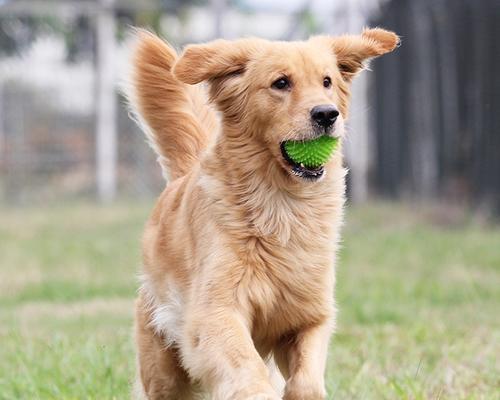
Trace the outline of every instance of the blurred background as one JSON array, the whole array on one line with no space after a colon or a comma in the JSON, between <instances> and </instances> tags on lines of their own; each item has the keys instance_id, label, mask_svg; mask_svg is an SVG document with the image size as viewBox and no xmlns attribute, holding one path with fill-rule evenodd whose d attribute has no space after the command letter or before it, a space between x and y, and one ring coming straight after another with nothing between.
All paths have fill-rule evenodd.
<instances>
[{"instance_id":1,"label":"blurred background","mask_svg":"<svg viewBox=\"0 0 500 400\"><path fill-rule=\"evenodd\" d=\"M134 367L130 333L142 224L164 184L155 156L130 116L120 88L127 72L130 52L130 26L152 29L180 49L188 43L253 35L277 40L300 40L314 34L359 33L364 26L379 26L396 31L402 38L402 47L376 61L355 81L345 160L349 168L347 224L338 273L339 330L332 347L328 373L329 398L497 399L500 373L500 227L500 9L499 0L86 0L0 0L0 306L0 399L69 398L127 398Z\"/></svg>"},{"instance_id":2,"label":"blurred background","mask_svg":"<svg viewBox=\"0 0 500 400\"><path fill-rule=\"evenodd\" d=\"M54 1L0 0L0 202L10 205L27 205L85 199L107 202L122 198L151 198L164 186L152 154L128 113L118 85L126 74L130 49L127 32L131 26L144 26L157 32L181 49L185 43L205 41L218 37L232 38L253 35L274 39L299 40L316 33L357 33L365 26L382 26L400 33L404 45L394 53L372 63L373 73L365 73L355 85L347 155L350 169L349 190L352 200L361 202L374 197L434 201L496 215L500 214L500 113L499 79L495 69L500 63L500 44L494 38L500 35L500 6L498 1L436 0L377 0L325 1L282 0L270 2L264 0L162 1L158 0Z\"/></svg>"}]
</instances>

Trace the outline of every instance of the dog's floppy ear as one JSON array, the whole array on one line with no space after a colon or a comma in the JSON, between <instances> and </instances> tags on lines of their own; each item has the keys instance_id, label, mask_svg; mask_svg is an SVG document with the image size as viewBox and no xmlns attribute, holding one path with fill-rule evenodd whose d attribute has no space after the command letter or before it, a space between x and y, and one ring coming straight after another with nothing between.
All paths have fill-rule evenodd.
<instances>
[{"instance_id":1,"label":"dog's floppy ear","mask_svg":"<svg viewBox=\"0 0 500 400\"><path fill-rule=\"evenodd\" d=\"M216 78L239 73L244 71L245 66L250 59L252 54L258 42L256 39L243 39L235 41L231 41L220 39L204 44L190 45L186 47L183 53L173 68L173 72L177 79L188 84L196 84L209 79Z\"/></svg>"},{"instance_id":2,"label":"dog's floppy ear","mask_svg":"<svg viewBox=\"0 0 500 400\"><path fill-rule=\"evenodd\" d=\"M365 67L365 63L370 59L377 57L394 50L399 45L400 41L399 37L395 33L379 28L365 29L361 35L347 35L331 38L331 45L336 56L338 67L342 74L345 80L350 81L360 71Z\"/></svg>"}]
</instances>

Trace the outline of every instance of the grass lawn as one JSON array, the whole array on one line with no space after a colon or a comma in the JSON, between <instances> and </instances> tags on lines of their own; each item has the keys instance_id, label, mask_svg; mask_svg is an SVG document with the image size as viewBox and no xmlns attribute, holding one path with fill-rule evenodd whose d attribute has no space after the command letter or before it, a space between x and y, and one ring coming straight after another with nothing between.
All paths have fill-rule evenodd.
<instances>
[{"instance_id":1,"label":"grass lawn","mask_svg":"<svg viewBox=\"0 0 500 400\"><path fill-rule=\"evenodd\" d=\"M348 209L343 245L337 270L338 329L331 346L327 376L329 398L342 399L500 399L500 228L486 227L470 222L451 227L438 227L429 223L433 218L400 206L380 205ZM85 205L47 209L0 209L0 399L127 399L134 372L134 357L131 337L132 307L140 258L139 236L150 205L120 205L109 208Z\"/></svg>"}]
</instances>

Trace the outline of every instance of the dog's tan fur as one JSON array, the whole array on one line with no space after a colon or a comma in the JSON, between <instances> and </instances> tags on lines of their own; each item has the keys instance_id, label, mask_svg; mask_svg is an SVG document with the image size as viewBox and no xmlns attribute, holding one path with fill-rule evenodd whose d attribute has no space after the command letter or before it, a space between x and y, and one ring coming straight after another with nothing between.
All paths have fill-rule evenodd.
<instances>
[{"instance_id":1,"label":"dog's tan fur","mask_svg":"<svg viewBox=\"0 0 500 400\"><path fill-rule=\"evenodd\" d=\"M205 44L188 46L180 57L165 43L153 35L142 31L135 54L132 97L138 113L148 126L149 136L171 181L161 196L146 226L143 241L143 281L136 307L136 334L140 388L148 399L190 399L198 386L215 399L280 399L282 395L271 385L265 360L272 356L286 380L283 397L288 400L309 400L326 398L323 378L329 338L334 324L334 262L342 216L345 172L340 147L325 167L326 176L318 182L308 182L294 176L280 151L280 142L289 139L311 138L310 109L319 104L336 104L341 112L332 134L342 138L349 100L349 85L353 76L362 69L364 61L393 50L398 42L397 35L380 29L370 29L357 36L314 37L304 42L271 42L259 39L220 40ZM284 75L291 79L289 90L273 89L272 82ZM329 89L323 86L324 76L330 76L333 83ZM219 123L212 105L221 112Z\"/></svg>"}]
</instances>

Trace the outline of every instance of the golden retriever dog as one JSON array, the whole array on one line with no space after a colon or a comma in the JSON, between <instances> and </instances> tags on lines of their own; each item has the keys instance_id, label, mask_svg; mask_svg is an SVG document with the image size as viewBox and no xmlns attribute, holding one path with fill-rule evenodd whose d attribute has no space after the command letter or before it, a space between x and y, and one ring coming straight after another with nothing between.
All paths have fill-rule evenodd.
<instances>
[{"instance_id":1,"label":"golden retriever dog","mask_svg":"<svg viewBox=\"0 0 500 400\"><path fill-rule=\"evenodd\" d=\"M179 55L166 43L152 34L139 31L134 55L130 99L169 180L146 225L143 240L143 264L142 281L136 305L135 331L138 365L138 395L148 399L190 399L208 395L212 399L313 400L326 398L324 373L329 343L335 320L334 285L334 266L343 212L345 185L341 145L325 165L312 169L286 159L281 146L285 140L308 140L323 135L338 137L341 144L348 111L350 82L368 60L393 50L398 45L398 36L383 29L367 29L361 35L319 36L296 42L275 42L254 38L190 45Z\"/></svg>"}]
</instances>

